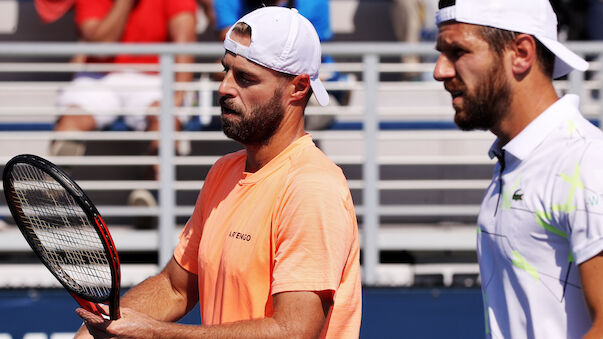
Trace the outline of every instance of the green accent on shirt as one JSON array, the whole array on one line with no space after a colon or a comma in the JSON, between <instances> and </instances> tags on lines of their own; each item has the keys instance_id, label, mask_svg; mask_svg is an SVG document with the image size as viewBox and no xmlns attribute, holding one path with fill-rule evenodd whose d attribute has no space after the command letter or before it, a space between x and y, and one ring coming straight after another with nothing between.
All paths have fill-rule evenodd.
<instances>
[{"instance_id":1,"label":"green accent on shirt","mask_svg":"<svg viewBox=\"0 0 603 339\"><path fill-rule=\"evenodd\" d=\"M577 206L572 206L571 204L574 198L575 193L577 189L584 189L584 184L580 178L580 172L581 170L579 162L578 164L577 162L574 172L571 176L560 172L560 177L565 181L570 184L570 191L568 195L566 204L565 205L565 209L561 209L561 211L568 212L575 210Z\"/></svg>"},{"instance_id":2,"label":"green accent on shirt","mask_svg":"<svg viewBox=\"0 0 603 339\"><path fill-rule=\"evenodd\" d=\"M525 271L531 275L534 279L539 280L539 275L537 269L533 266L527 262L527 260L516 251L513 251L513 259L512 261L514 266Z\"/></svg>"},{"instance_id":3,"label":"green accent on shirt","mask_svg":"<svg viewBox=\"0 0 603 339\"><path fill-rule=\"evenodd\" d=\"M510 189L503 187L503 191L501 199L501 210L507 209L510 208L513 194L519 185L521 180L520 176L515 182Z\"/></svg>"},{"instance_id":4,"label":"green accent on shirt","mask_svg":"<svg viewBox=\"0 0 603 339\"><path fill-rule=\"evenodd\" d=\"M565 213L569 213L576 210L577 206L572 204L577 189L584 189L584 184L580 178L580 174L581 168L579 163L577 163L573 174L569 175L561 172L559 175L561 179L570 184L570 190L565 204L561 204L553 205L551 213L544 211L538 211L535 213L538 224L546 230L552 233L567 239L568 237L564 231L558 229L551 225L549 221L552 219L552 213L558 212Z\"/></svg>"},{"instance_id":5,"label":"green accent on shirt","mask_svg":"<svg viewBox=\"0 0 603 339\"><path fill-rule=\"evenodd\" d=\"M545 211L538 211L534 214L536 215L537 223L546 230L552 233L567 239L567 234L561 230L558 229L553 226L549 223L547 221L552 219L552 218L551 214L550 214Z\"/></svg>"},{"instance_id":6,"label":"green accent on shirt","mask_svg":"<svg viewBox=\"0 0 603 339\"><path fill-rule=\"evenodd\" d=\"M569 130L569 134L572 135L575 130L577 129L575 123L571 120L569 120L568 123Z\"/></svg>"}]
</instances>

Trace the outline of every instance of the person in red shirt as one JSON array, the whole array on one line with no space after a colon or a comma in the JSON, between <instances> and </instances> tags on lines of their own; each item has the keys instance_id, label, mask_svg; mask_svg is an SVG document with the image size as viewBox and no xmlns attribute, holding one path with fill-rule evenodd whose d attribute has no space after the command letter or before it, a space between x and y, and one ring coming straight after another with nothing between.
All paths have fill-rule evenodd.
<instances>
[{"instance_id":1,"label":"person in red shirt","mask_svg":"<svg viewBox=\"0 0 603 339\"><path fill-rule=\"evenodd\" d=\"M89 42L157 43L166 42L186 43L195 41L196 9L195 0L99 0L93 1L77 0L75 4L75 20L83 40ZM147 90L130 90L122 88L112 88L112 83L122 83L134 82L131 76L148 76L149 80L158 83L158 78L156 74L129 72L112 72L107 74L91 73L78 74L71 85L64 90L59 99L60 106L71 114L62 116L56 124L55 130L92 130L96 128L103 129L108 127L115 117L89 115L100 113L104 115L110 113L119 113L125 110L145 109L150 106L157 106L160 98L159 87ZM158 63L158 56L118 55L110 58L87 56L84 62L110 62L124 64ZM132 120L126 119L126 123L131 130L157 130L157 117L147 117L145 121ZM140 95L139 99L129 99L137 104L148 107L136 107L133 102L129 105L128 100L117 96L124 93L130 96ZM175 81L189 81L193 75L189 73L177 73ZM187 55L176 56L176 62L192 62L194 57ZM175 97L175 105L182 103L182 92L176 92ZM83 89L91 82L102 87L95 86L95 91ZM102 96L106 97L102 100L90 98ZM73 111L81 112L81 115L72 115Z\"/></svg>"},{"instance_id":2,"label":"person in red shirt","mask_svg":"<svg viewBox=\"0 0 603 339\"><path fill-rule=\"evenodd\" d=\"M132 70L103 73L84 72L76 74L75 78L59 95L58 104L62 114L53 128L58 131L125 130L159 130L158 116L146 114L152 109L158 107L161 99L160 78L156 72L138 72L132 66ZM188 43L196 41L196 0L75 0L74 4L76 24L82 39L87 42L161 43L167 42ZM76 56L77 61L88 63L113 63L122 65L135 64L149 64L158 63L158 55L119 55L115 56ZM50 155L84 155L86 146L81 142L65 140L51 142ZM135 190L130 196L130 203L140 205L153 205L154 199L150 192ZM192 74L181 72L175 75L175 82L183 82L192 80ZM193 62L193 57L189 55L177 55L175 62L188 63ZM181 106L183 99L183 91L174 93L174 105ZM149 154L156 154L159 141L152 141L149 147ZM176 129L180 129L180 121L176 120Z\"/></svg>"}]
</instances>

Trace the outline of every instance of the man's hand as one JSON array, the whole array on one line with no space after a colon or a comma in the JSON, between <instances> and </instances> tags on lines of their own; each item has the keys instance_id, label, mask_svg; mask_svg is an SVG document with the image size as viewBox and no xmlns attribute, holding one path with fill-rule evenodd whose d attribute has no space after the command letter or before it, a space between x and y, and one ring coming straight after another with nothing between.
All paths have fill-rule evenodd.
<instances>
[{"instance_id":1,"label":"man's hand","mask_svg":"<svg viewBox=\"0 0 603 339\"><path fill-rule=\"evenodd\" d=\"M108 333L120 333L117 337L125 333L133 329L138 332L126 338L148 338L153 337L145 330L151 330L155 333L171 323L179 319L190 311L198 303L197 282L197 277L183 269L173 258L160 273L147 279L131 289L122 297L120 302L121 306L120 310L121 318L115 321L109 321L98 315L79 308L75 311L84 321L84 326L80 328L75 337L76 339L90 338L89 331L97 338L106 338ZM104 310L108 315L108 307L100 305ZM153 325L150 329L146 328L149 324Z\"/></svg>"},{"instance_id":2,"label":"man's hand","mask_svg":"<svg viewBox=\"0 0 603 339\"><path fill-rule=\"evenodd\" d=\"M90 334L95 338L149 338L153 337L155 329L156 331L162 323L144 314L128 308L121 308L121 318L116 320L107 320L101 316L88 311L82 308L78 308L76 312L84 321L84 323Z\"/></svg>"}]
</instances>

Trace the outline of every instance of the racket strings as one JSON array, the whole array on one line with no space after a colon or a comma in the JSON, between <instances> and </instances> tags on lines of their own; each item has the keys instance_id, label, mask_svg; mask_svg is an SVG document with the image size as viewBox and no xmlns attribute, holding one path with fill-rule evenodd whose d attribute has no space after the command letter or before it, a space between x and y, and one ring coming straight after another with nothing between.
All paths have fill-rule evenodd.
<instances>
[{"instance_id":1,"label":"racket strings","mask_svg":"<svg viewBox=\"0 0 603 339\"><path fill-rule=\"evenodd\" d=\"M26 225L25 231L47 263L53 267L59 278L80 294L87 295L93 298L104 299L111 293L111 270L102 241L96 231L96 226L92 225L87 215L69 192L52 177L36 167L26 164L16 164L14 168L11 182L14 189L14 199L21 205L20 216Z\"/></svg>"}]
</instances>

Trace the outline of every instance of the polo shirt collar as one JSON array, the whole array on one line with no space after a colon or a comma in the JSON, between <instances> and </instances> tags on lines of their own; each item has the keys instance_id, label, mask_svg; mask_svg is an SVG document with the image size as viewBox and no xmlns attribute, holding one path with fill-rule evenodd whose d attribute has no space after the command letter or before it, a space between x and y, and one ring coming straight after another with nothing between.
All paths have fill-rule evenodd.
<instances>
[{"instance_id":1,"label":"polo shirt collar","mask_svg":"<svg viewBox=\"0 0 603 339\"><path fill-rule=\"evenodd\" d=\"M488 154L492 159L497 155L502 154L502 150L521 161L531 154L534 149L540 145L543 141L556 127L578 111L579 101L579 96L572 94L567 94L552 105L537 117L514 138L501 148L498 139L491 146Z\"/></svg>"}]
</instances>

